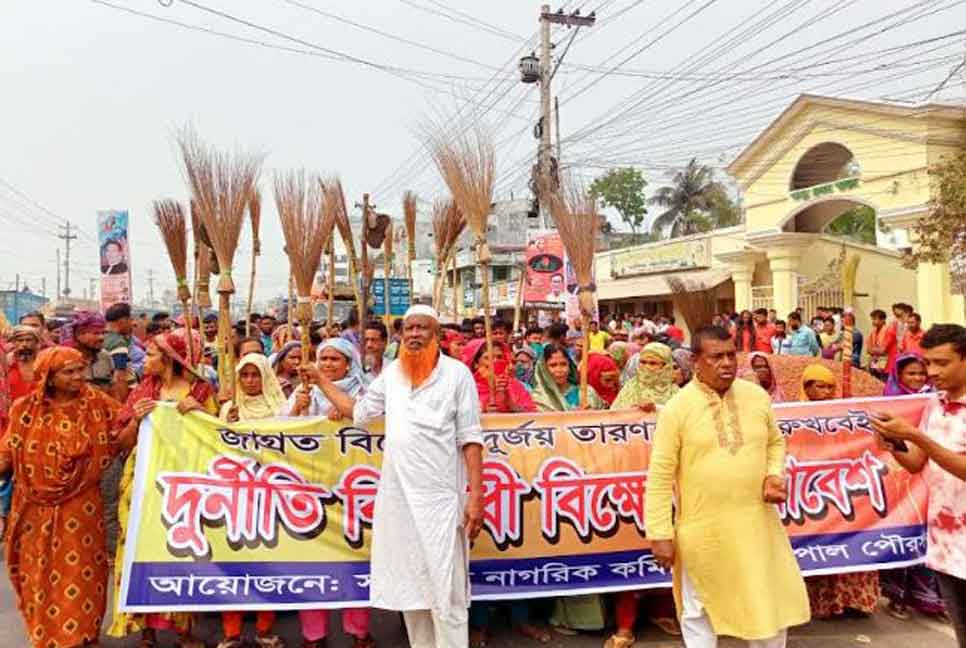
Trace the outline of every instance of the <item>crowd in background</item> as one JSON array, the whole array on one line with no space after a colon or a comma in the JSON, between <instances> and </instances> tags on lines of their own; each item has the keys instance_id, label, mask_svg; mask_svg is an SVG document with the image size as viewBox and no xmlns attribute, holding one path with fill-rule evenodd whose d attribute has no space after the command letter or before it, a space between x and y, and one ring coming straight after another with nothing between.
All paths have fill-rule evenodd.
<instances>
[{"instance_id":1,"label":"crowd in background","mask_svg":"<svg viewBox=\"0 0 966 648\"><path fill-rule=\"evenodd\" d=\"M271 315L256 315L234 326L236 391L219 399L216 315L202 316L189 336L183 317L135 316L127 304L116 304L102 313L78 312L68 322L52 327L39 312L26 315L7 334L3 344L0 416L5 432L0 447L0 471L14 476L3 481L2 508L7 534L7 563L34 646L70 646L96 643L103 617L109 565L118 564L123 551L135 459L134 443L140 421L161 401L176 402L180 411L202 410L232 422L283 415L352 418L352 405L396 356L403 332L401 319L388 328L379 320L360 322L354 313L342 323L316 322L309 331L310 363L304 366L300 331ZM666 403L694 378L694 358L674 317L618 314L603 323L591 322L587 349L579 323L517 329L498 319L491 321L492 351L487 350L482 317L441 326L440 351L464 363L475 378L482 410L492 413L566 411L580 408L579 367L587 362L590 410L619 409ZM773 402L835 399L839 376L820 363L808 367L793 394L782 381L780 356L804 356L850 362L881 380L884 396L931 392L921 319L907 304L895 304L891 319L881 309L871 312L872 330L859 332L850 309L822 308L809 317L796 310L783 320L767 309L715 316L712 325L727 329L741 358L740 377L764 388ZM616 628L604 645L615 648L631 646L638 624L649 620L671 636L681 633L670 592L656 591L475 604L470 609L471 646L486 646L492 626L502 617L523 637L537 643L550 643L554 632L565 634ZM873 614L884 594L891 615L905 620L912 610L941 618L947 614L936 575L923 565L900 570L807 578L813 619ZM176 632L180 646L201 647L188 614L128 614L113 611L108 635L140 634L142 647L154 646L159 632ZM319 648L327 642L329 610L299 612L305 648ZM368 609L341 610L343 627L358 648L374 646ZM284 644L274 630L275 614L257 612L255 644L261 648L278 648ZM242 647L243 614L224 612L219 648ZM81 595L59 601L56 617L50 614L50 588L70 582ZM42 444L70 445L64 456L51 457ZM962 342L962 330L942 333L957 346ZM46 511L60 508L77 513L52 517ZM849 329L852 349L843 349Z\"/></svg>"}]
</instances>

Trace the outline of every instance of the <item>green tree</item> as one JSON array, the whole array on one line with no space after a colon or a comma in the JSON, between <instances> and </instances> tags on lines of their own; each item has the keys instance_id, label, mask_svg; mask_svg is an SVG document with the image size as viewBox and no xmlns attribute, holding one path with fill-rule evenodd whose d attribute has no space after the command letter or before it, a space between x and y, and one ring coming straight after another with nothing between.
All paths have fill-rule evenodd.
<instances>
[{"instance_id":1,"label":"green tree","mask_svg":"<svg viewBox=\"0 0 966 648\"><path fill-rule=\"evenodd\" d=\"M699 233L713 229L738 224L741 219L741 212L728 195L727 188L715 179L713 170L708 166L700 164L693 157L684 168L673 173L671 184L660 188L648 202L665 209L651 224L651 232L660 233L668 230L671 238Z\"/></svg>"},{"instance_id":2,"label":"green tree","mask_svg":"<svg viewBox=\"0 0 966 648\"><path fill-rule=\"evenodd\" d=\"M601 202L604 207L612 207L617 211L621 218L631 229L636 239L647 212L645 195L644 190L647 183L638 169L631 167L610 169L603 175L595 179L589 188L590 195Z\"/></svg>"},{"instance_id":3,"label":"green tree","mask_svg":"<svg viewBox=\"0 0 966 648\"><path fill-rule=\"evenodd\" d=\"M835 236L848 238L871 245L876 245L876 218L875 211L870 207L862 205L852 208L838 216L825 228L826 232Z\"/></svg>"}]
</instances>

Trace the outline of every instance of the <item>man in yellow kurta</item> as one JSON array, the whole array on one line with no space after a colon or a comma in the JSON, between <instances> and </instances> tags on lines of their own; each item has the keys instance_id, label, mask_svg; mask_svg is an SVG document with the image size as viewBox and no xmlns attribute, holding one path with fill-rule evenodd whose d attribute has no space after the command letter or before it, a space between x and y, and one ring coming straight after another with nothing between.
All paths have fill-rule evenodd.
<instances>
[{"instance_id":1,"label":"man in yellow kurta","mask_svg":"<svg viewBox=\"0 0 966 648\"><path fill-rule=\"evenodd\" d=\"M673 569L675 598L686 648L715 648L719 634L746 639L754 648L783 648L788 627L805 623L811 618L807 592L787 536L773 504L784 501L786 494L784 474L785 445L774 418L768 393L749 381L735 380L737 368L735 345L728 332L720 327L706 327L692 337L696 378L671 399L659 415L647 482L646 525L656 561ZM672 489L677 485L678 505L672 525Z\"/></svg>"}]
</instances>

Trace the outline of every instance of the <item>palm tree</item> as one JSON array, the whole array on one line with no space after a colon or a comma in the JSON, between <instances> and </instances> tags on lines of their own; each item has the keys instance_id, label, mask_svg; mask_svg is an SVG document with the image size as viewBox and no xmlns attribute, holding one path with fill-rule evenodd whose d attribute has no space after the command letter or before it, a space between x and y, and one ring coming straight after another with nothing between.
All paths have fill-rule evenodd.
<instances>
[{"instance_id":1,"label":"palm tree","mask_svg":"<svg viewBox=\"0 0 966 648\"><path fill-rule=\"evenodd\" d=\"M723 203L733 204L727 194L726 188L714 179L714 173L710 167L698 163L693 157L685 168L674 173L671 185L662 187L650 198L649 203L662 207L666 210L655 218L651 226L651 232L659 233L669 229L671 238L707 231L719 225L717 215L722 211Z\"/></svg>"}]
</instances>

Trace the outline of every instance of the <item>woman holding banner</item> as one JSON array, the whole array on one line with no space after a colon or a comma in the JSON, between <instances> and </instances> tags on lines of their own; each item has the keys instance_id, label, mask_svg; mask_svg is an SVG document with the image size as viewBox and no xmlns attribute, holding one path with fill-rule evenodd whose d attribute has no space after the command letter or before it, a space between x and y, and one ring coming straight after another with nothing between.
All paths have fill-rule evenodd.
<instances>
[{"instance_id":1,"label":"woman holding banner","mask_svg":"<svg viewBox=\"0 0 966 648\"><path fill-rule=\"evenodd\" d=\"M286 398L266 356L257 353L245 355L236 365L235 397L223 405L219 417L231 424L274 417L280 414L286 403ZM256 614L256 636L253 641L258 648L284 648L284 643L280 637L272 632L275 620L275 612L260 609ZM242 648L245 644L241 638L244 615L241 611L222 612L223 640L218 644L218 648Z\"/></svg>"},{"instance_id":2,"label":"woman holding banner","mask_svg":"<svg viewBox=\"0 0 966 648\"><path fill-rule=\"evenodd\" d=\"M535 388L532 395L538 411L569 411L579 409L579 383L576 365L563 347L550 343L545 345L535 371ZM605 621L602 597L598 595L582 595L557 599L550 622L556 631L562 634L576 634L577 630L596 631L603 629ZM608 409L606 405L592 387L588 385L588 408L594 410Z\"/></svg>"},{"instance_id":3,"label":"woman holding banner","mask_svg":"<svg viewBox=\"0 0 966 648\"><path fill-rule=\"evenodd\" d=\"M338 405L338 403L346 404L346 396L353 403L365 394L364 374L360 355L355 345L343 338L329 338L318 347L316 364L304 364L299 367L301 386L293 392L281 414L292 416L325 416L333 420L353 417L351 408ZM299 615L304 640L303 648L324 648L329 628L330 611L326 609L314 610L300 610ZM344 608L342 612L343 630L354 638L353 648L374 648L376 644L370 633L370 608Z\"/></svg>"},{"instance_id":4,"label":"woman holding banner","mask_svg":"<svg viewBox=\"0 0 966 648\"><path fill-rule=\"evenodd\" d=\"M475 380L482 411L494 413L535 412L536 408L525 385L510 374L511 367L509 351L504 343L494 342L493 347L496 362L491 363L489 355L486 350L486 339L472 340L463 350L462 360L470 370ZM530 603L526 600L516 600L507 604L512 625L518 634L544 644L552 640L550 633L530 622ZM491 604L484 602L474 602L469 609L470 648L482 648L488 644ZM496 397L490 400L489 381L490 370L496 372Z\"/></svg>"},{"instance_id":5,"label":"woman holding banner","mask_svg":"<svg viewBox=\"0 0 966 648\"><path fill-rule=\"evenodd\" d=\"M215 415L217 408L212 388L208 382L195 375L191 368L200 364L203 346L201 336L195 331L192 335L193 344L189 347L185 328L155 336L147 346L143 380L129 395L116 422L115 430L120 434L135 434L144 418L148 416L160 401L175 402L182 415L193 410L202 410ZM181 648L202 648L205 644L191 636L192 615L187 613L161 614L127 614L117 610L120 594L122 569L116 569L115 574L115 586L113 623L106 633L113 637L123 638L135 632L141 632L140 648L151 648L157 645L157 630L173 630L179 634L177 646ZM132 452L125 463L121 484L119 507L120 530L115 565L122 565L133 487L136 452ZM189 358L189 348L193 355Z\"/></svg>"},{"instance_id":6,"label":"woman holding banner","mask_svg":"<svg viewBox=\"0 0 966 648\"><path fill-rule=\"evenodd\" d=\"M87 361L80 351L63 347L54 347L40 352L34 368L37 379L33 391L15 402L10 411L10 422L0 454L0 475L12 470L18 479L10 513L6 557L11 583L33 647L60 648L97 644L106 605L105 588L108 572L103 524L104 504L98 487L103 471L123 448L134 444L134 431L126 430L120 436L110 433L119 404L114 399L86 384Z\"/></svg>"},{"instance_id":7,"label":"woman holding banner","mask_svg":"<svg viewBox=\"0 0 966 648\"><path fill-rule=\"evenodd\" d=\"M879 574L875 571L809 577L805 579L810 601L813 619L826 619L845 616L849 612L865 615L870 615L875 612L880 594ZM799 401L822 401L835 399L838 382L835 374L823 365L814 364L807 366L803 374Z\"/></svg>"},{"instance_id":8,"label":"woman holding banner","mask_svg":"<svg viewBox=\"0 0 966 648\"><path fill-rule=\"evenodd\" d=\"M643 408L649 409L655 405L665 405L678 390L675 380L674 362L671 348L661 343L653 342L646 345L640 352L637 373L633 379L625 384L611 409ZM605 648L626 648L633 645L636 639L634 632L637 623L640 599L644 599L652 622L668 635L680 636L681 632L677 622L672 593L666 591L644 592L626 591L615 594L615 613L617 625L617 632L604 643Z\"/></svg>"}]
</instances>

